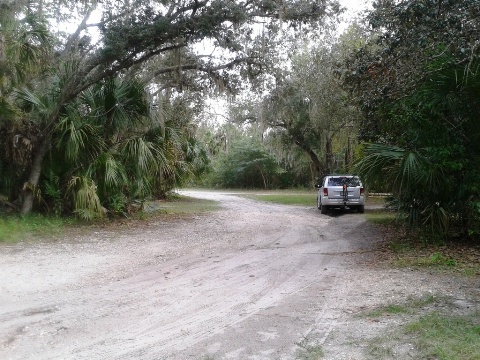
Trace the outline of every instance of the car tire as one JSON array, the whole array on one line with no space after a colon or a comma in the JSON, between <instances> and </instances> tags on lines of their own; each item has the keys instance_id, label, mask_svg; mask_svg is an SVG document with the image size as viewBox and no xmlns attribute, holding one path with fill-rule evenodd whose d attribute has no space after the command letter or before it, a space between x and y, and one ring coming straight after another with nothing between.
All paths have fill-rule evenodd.
<instances>
[{"instance_id":1,"label":"car tire","mask_svg":"<svg viewBox=\"0 0 480 360\"><path fill-rule=\"evenodd\" d=\"M320 205L321 214L327 214L328 210L327 206L325 205Z\"/></svg>"},{"instance_id":2,"label":"car tire","mask_svg":"<svg viewBox=\"0 0 480 360\"><path fill-rule=\"evenodd\" d=\"M364 206L365 205L360 205L359 207L358 205L357 211L360 213L364 213L364 209L365 211Z\"/></svg>"}]
</instances>

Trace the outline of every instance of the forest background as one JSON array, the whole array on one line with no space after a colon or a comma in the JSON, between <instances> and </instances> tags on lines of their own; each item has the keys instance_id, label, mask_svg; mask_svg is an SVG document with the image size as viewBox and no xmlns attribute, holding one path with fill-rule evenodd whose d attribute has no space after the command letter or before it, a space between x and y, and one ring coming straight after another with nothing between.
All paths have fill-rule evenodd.
<instances>
[{"instance_id":1,"label":"forest background","mask_svg":"<svg viewBox=\"0 0 480 360\"><path fill-rule=\"evenodd\" d=\"M394 206L410 226L430 229L439 236L479 237L480 150L479 1L401 0L377 0L345 28L345 9L335 0L170 1L160 0L91 1L3 0L0 4L0 196L1 207L26 215L33 211L61 215L75 214L85 220L129 211L134 203L165 196L169 190L189 183L211 187L266 188L312 187L325 173L352 172L361 175L368 189L392 192ZM217 103L226 104L219 113ZM92 13L99 18L92 23Z\"/></svg>"}]
</instances>

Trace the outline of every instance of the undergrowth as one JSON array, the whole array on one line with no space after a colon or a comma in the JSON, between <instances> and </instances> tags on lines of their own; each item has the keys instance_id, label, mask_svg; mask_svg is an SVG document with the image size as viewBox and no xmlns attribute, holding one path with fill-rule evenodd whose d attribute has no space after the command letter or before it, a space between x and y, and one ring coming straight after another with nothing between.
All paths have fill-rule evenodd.
<instances>
[{"instance_id":1,"label":"undergrowth","mask_svg":"<svg viewBox=\"0 0 480 360\"><path fill-rule=\"evenodd\" d=\"M14 215L3 215L0 219L0 242L7 243L12 243L24 240L33 236L46 236L59 234L67 226L75 222L74 220L69 218L51 217L33 214L31 215L22 217Z\"/></svg>"}]
</instances>

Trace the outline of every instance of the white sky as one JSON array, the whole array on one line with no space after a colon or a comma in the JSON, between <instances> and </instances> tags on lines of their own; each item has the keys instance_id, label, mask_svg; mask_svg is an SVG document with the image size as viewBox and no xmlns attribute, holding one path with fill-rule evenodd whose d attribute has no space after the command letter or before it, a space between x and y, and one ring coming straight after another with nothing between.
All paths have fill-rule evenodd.
<instances>
[{"instance_id":1,"label":"white sky","mask_svg":"<svg viewBox=\"0 0 480 360\"><path fill-rule=\"evenodd\" d=\"M368 8L372 6L372 4L373 0L339 0L340 4L348 9L349 9L349 11L354 13Z\"/></svg>"},{"instance_id":2,"label":"white sky","mask_svg":"<svg viewBox=\"0 0 480 360\"><path fill-rule=\"evenodd\" d=\"M347 9L346 14L342 17L346 20L340 25L339 30L341 34L347 27L349 22L359 15L365 10L373 8L372 7L373 0L339 0L340 4Z\"/></svg>"}]
</instances>

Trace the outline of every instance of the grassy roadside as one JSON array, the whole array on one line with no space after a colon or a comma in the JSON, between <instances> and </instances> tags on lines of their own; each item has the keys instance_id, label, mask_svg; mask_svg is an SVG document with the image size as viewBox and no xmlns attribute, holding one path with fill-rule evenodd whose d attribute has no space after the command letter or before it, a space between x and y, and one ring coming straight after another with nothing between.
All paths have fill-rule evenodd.
<instances>
[{"instance_id":1,"label":"grassy roadside","mask_svg":"<svg viewBox=\"0 0 480 360\"><path fill-rule=\"evenodd\" d=\"M367 220L379 226L385 239L379 250L382 253L378 260L382 262L398 268L405 268L422 269L432 271L440 271L470 277L480 276L480 244L459 239L448 241L434 241L430 240L418 233L408 233L405 228L396 223L396 214L389 211L377 210L365 214Z\"/></svg>"},{"instance_id":2,"label":"grassy roadside","mask_svg":"<svg viewBox=\"0 0 480 360\"><path fill-rule=\"evenodd\" d=\"M74 221L71 219L38 215L31 215L26 217L22 217L14 215L9 215L0 217L0 243L13 243L37 236L56 235L61 233L66 228L71 225Z\"/></svg>"},{"instance_id":3,"label":"grassy roadside","mask_svg":"<svg viewBox=\"0 0 480 360\"><path fill-rule=\"evenodd\" d=\"M262 201L270 202L287 205L307 206L316 207L317 195L317 190L273 190L258 192L252 191L238 193L247 198ZM368 197L366 201L367 206L376 205L380 206L384 204L384 199L380 197Z\"/></svg>"},{"instance_id":4,"label":"grassy roadside","mask_svg":"<svg viewBox=\"0 0 480 360\"><path fill-rule=\"evenodd\" d=\"M165 200L157 201L148 201L143 204L143 210L123 216L99 220L87 224L72 218L64 218L51 216L33 215L22 217L11 215L0 214L0 243L14 243L28 239L33 241L37 237L61 236L74 226L107 226L120 224L124 225L128 222L146 221L160 217L172 219L179 217L190 216L216 210L220 207L215 201L194 198L173 194ZM315 206L316 198L316 191L302 190L260 191L246 191L236 190L231 193L258 200L273 202L286 205Z\"/></svg>"},{"instance_id":5,"label":"grassy roadside","mask_svg":"<svg viewBox=\"0 0 480 360\"><path fill-rule=\"evenodd\" d=\"M164 200L145 202L143 215L138 213L138 215L147 217L153 215L153 216L162 214L167 216L184 215L190 215L219 210L220 206L217 201L194 198L176 194L168 196L168 199Z\"/></svg>"},{"instance_id":6,"label":"grassy roadside","mask_svg":"<svg viewBox=\"0 0 480 360\"><path fill-rule=\"evenodd\" d=\"M480 359L480 309L475 307L466 313L452 304L453 298L430 295L419 299L408 299L402 304L389 304L365 312L359 315L369 322L381 322L386 318L391 322L403 325L387 328L382 335L367 340L366 344L369 358L376 359L411 358L449 360L464 359L469 360Z\"/></svg>"},{"instance_id":7,"label":"grassy roadside","mask_svg":"<svg viewBox=\"0 0 480 360\"><path fill-rule=\"evenodd\" d=\"M172 195L166 200L145 202L143 206L143 210L123 217L119 216L111 218L102 219L92 222L86 223L72 218L38 215L34 214L24 217L13 215L0 214L0 243L11 244L26 240L33 241L40 238L44 239L50 237L61 236L71 231L72 227L95 226L122 226L129 222L134 222L154 220L160 217L163 219L173 219L179 217L190 216L216 210L220 207L215 201L192 198L178 195Z\"/></svg>"},{"instance_id":8,"label":"grassy roadside","mask_svg":"<svg viewBox=\"0 0 480 360\"><path fill-rule=\"evenodd\" d=\"M316 191L300 190L277 190L279 191L251 192L240 193L243 197L260 201L271 202L279 204L287 205L304 206L315 206L316 202Z\"/></svg>"},{"instance_id":9,"label":"grassy roadside","mask_svg":"<svg viewBox=\"0 0 480 360\"><path fill-rule=\"evenodd\" d=\"M412 348L406 352L415 352L415 358L448 360L461 359L480 359L480 299L474 299L462 310L454 303L455 299L430 296L424 299L410 299L403 303L389 304L362 314L375 322L381 322L386 319L402 325L395 328L390 328L383 334L369 341L367 345L370 359L394 359L405 350L405 344ZM366 214L367 220L379 226L385 238L377 260L387 266L436 273L440 276L458 276L470 279L474 282L480 275L480 246L469 243L461 243L429 242L420 236L407 233L395 223L395 214L381 210Z\"/></svg>"}]
</instances>

